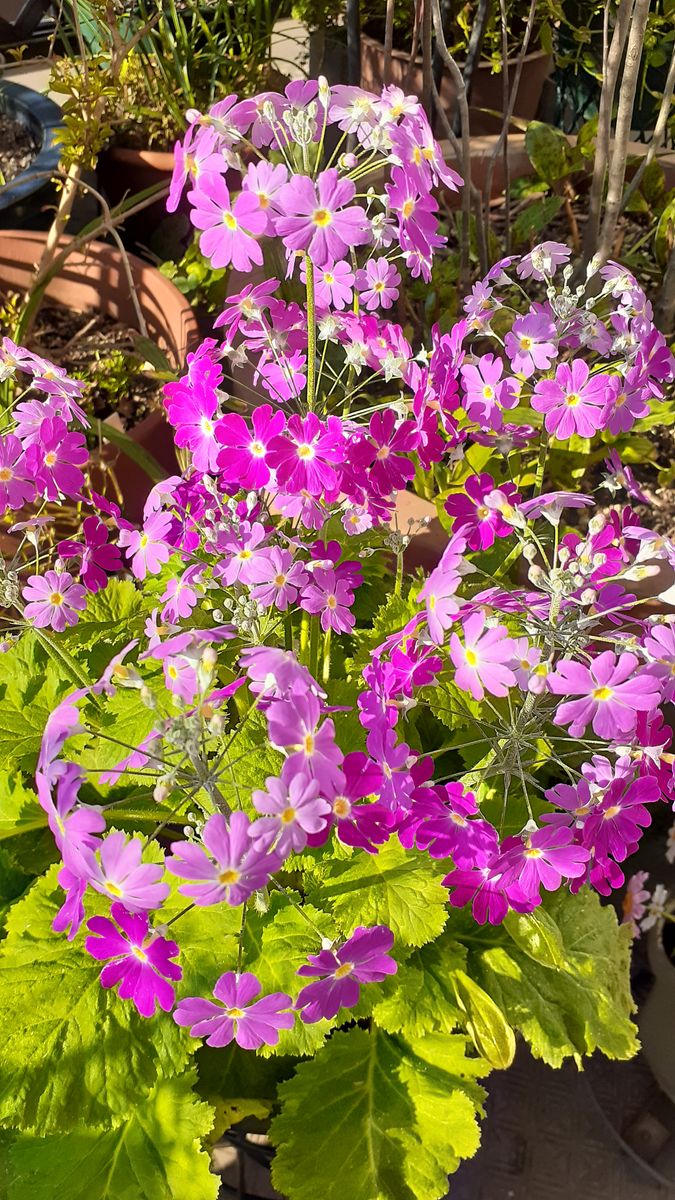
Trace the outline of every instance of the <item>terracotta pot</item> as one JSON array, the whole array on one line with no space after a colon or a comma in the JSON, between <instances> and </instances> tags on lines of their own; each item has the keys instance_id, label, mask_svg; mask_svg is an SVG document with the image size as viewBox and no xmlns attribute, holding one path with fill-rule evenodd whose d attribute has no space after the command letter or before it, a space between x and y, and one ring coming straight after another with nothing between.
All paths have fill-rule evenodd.
<instances>
[{"instance_id":1,"label":"terracotta pot","mask_svg":"<svg viewBox=\"0 0 675 1200\"><path fill-rule=\"evenodd\" d=\"M493 73L489 63L481 62L477 67L472 80L471 101L471 133L481 134L498 132L501 127L501 119L478 110L490 109L499 113L503 112L503 75ZM542 50L526 55L513 114L527 120L534 118L537 112L544 84L552 68L553 59ZM384 84L384 45L366 34L361 35L361 82L364 89L379 92ZM391 64L391 83L417 96L422 96L422 58L416 57L409 76L408 69L409 54L394 49ZM444 72L441 80L440 95L448 115L454 116L456 89L448 73ZM510 59L507 65L510 85L514 79L516 63Z\"/></svg>"},{"instance_id":2,"label":"terracotta pot","mask_svg":"<svg viewBox=\"0 0 675 1200\"><path fill-rule=\"evenodd\" d=\"M137 317L118 249L95 240L70 256L58 276L50 282L46 292L47 297L77 311L96 310L133 328L137 328ZM199 340L198 328L189 303L172 283L153 267L134 256L128 255L139 304L145 320L149 336L164 351L172 366L179 369L186 354ZM0 288L22 292L28 287L34 267L42 254L46 234L30 231L2 230L0 234ZM162 412L156 410L128 432L131 438L150 452L168 474L175 472L177 467L171 432ZM125 497L125 513L131 521L139 519L151 482L145 472L126 456L115 454L117 465L116 473ZM113 416L110 423L118 423Z\"/></svg>"},{"instance_id":3,"label":"terracotta pot","mask_svg":"<svg viewBox=\"0 0 675 1200\"><path fill-rule=\"evenodd\" d=\"M131 148L113 145L101 153L98 160L97 169L98 182L111 207L121 203L127 195L132 196L160 183L169 185L174 165L173 152ZM166 210L166 197L162 197L139 213L125 221L124 230L130 241L141 245L150 246L159 228L170 216Z\"/></svg>"}]
</instances>

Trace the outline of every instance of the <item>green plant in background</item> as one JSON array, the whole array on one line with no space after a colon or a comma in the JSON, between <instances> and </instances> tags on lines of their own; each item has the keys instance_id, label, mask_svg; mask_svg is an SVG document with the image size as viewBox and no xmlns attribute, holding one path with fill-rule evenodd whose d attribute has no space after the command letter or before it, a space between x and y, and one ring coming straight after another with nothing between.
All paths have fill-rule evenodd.
<instances>
[{"instance_id":1,"label":"green plant in background","mask_svg":"<svg viewBox=\"0 0 675 1200\"><path fill-rule=\"evenodd\" d=\"M180 258L164 261L159 268L191 302L195 306L203 307L210 313L221 307L225 297L228 277L230 273L229 268L214 268L199 250L198 238L193 238Z\"/></svg>"},{"instance_id":2,"label":"green plant in background","mask_svg":"<svg viewBox=\"0 0 675 1200\"><path fill-rule=\"evenodd\" d=\"M84 43L91 62L105 61L120 40L135 42L111 90L109 119L115 138L145 145L170 147L183 127L186 107L205 111L226 94L252 92L263 86L270 74L271 34L279 6L272 0L212 0L208 4L190 0L137 0L133 7L124 0L78 0L77 7L66 3L63 12L64 34L71 58L82 63L80 41ZM63 70L72 71L72 63Z\"/></svg>"}]
</instances>

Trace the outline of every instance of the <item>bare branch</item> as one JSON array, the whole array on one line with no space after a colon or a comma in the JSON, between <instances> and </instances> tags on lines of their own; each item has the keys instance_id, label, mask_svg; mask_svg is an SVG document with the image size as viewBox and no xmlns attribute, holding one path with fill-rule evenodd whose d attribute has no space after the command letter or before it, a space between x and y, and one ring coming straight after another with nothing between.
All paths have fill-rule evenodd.
<instances>
[{"instance_id":1,"label":"bare branch","mask_svg":"<svg viewBox=\"0 0 675 1200\"><path fill-rule=\"evenodd\" d=\"M608 184L604 215L598 240L596 254L601 264L606 261L612 249L621 206L625 177L628 141L643 49L644 36L651 0L635 0L619 95L619 101L610 161L608 171Z\"/></svg>"},{"instance_id":2,"label":"bare branch","mask_svg":"<svg viewBox=\"0 0 675 1200\"><path fill-rule=\"evenodd\" d=\"M393 31L395 7L395 0L387 0L386 6L385 23L384 56L383 77L383 81L386 87L391 83L391 68L393 44Z\"/></svg>"},{"instance_id":3,"label":"bare branch","mask_svg":"<svg viewBox=\"0 0 675 1200\"><path fill-rule=\"evenodd\" d=\"M523 41L517 58L513 81L508 98L508 104L503 119L502 128L487 167L484 199L486 228L489 227L491 194L494 171L500 152L504 152L510 122L513 115L524 63L533 29L536 12L537 0L531 0ZM503 69L508 73L507 64L503 64Z\"/></svg>"},{"instance_id":4,"label":"bare branch","mask_svg":"<svg viewBox=\"0 0 675 1200\"><path fill-rule=\"evenodd\" d=\"M595 252L599 235L605 179L609 154L612 114L617 81L629 27L634 0L620 0L611 41L608 45L608 31L610 0L606 0L604 16L603 39L603 78L598 113L598 128L596 140L593 176L589 196L589 205L584 244L584 262L588 263Z\"/></svg>"},{"instance_id":5,"label":"bare branch","mask_svg":"<svg viewBox=\"0 0 675 1200\"><path fill-rule=\"evenodd\" d=\"M654 159L657 152L665 138L675 86L675 45L674 45L668 74L664 88L660 107L652 138L649 144L647 152L630 182L624 192L621 203L621 211L624 211L628 203L639 187L648 167Z\"/></svg>"},{"instance_id":6,"label":"bare branch","mask_svg":"<svg viewBox=\"0 0 675 1200\"><path fill-rule=\"evenodd\" d=\"M450 73L457 91L457 100L461 121L461 158L464 187L462 197L462 232L460 258L460 283L463 290L468 290L469 272L471 198L471 155L469 111L464 78L457 63L448 50L445 40L440 9L440 0L427 0L427 6L431 7L437 49ZM432 78L433 93L439 113L443 110Z\"/></svg>"}]
</instances>

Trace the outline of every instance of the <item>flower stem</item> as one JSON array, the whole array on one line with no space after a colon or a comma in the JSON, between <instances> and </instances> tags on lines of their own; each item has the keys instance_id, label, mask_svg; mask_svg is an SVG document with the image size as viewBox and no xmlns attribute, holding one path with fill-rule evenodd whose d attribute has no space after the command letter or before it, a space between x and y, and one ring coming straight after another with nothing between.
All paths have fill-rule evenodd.
<instances>
[{"instance_id":1,"label":"flower stem","mask_svg":"<svg viewBox=\"0 0 675 1200\"><path fill-rule=\"evenodd\" d=\"M305 254L306 297L307 301L307 327L308 349L307 372L307 405L309 412L313 411L315 402L316 372L316 334L315 311L315 289L313 264L309 255Z\"/></svg>"},{"instance_id":2,"label":"flower stem","mask_svg":"<svg viewBox=\"0 0 675 1200\"><path fill-rule=\"evenodd\" d=\"M330 676L331 652L331 628L329 627L324 634L323 656L322 673L322 681L324 684L328 683Z\"/></svg>"},{"instance_id":3,"label":"flower stem","mask_svg":"<svg viewBox=\"0 0 675 1200\"><path fill-rule=\"evenodd\" d=\"M310 637L309 668L310 672L315 680L317 676L319 661L319 646L320 632L319 619L317 615L311 625Z\"/></svg>"}]
</instances>

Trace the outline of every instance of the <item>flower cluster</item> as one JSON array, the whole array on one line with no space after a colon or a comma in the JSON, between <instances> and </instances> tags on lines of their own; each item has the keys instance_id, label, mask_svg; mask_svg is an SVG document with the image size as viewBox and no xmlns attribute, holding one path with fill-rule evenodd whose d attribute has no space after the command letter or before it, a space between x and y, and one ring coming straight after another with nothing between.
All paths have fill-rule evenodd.
<instances>
[{"instance_id":1,"label":"flower cluster","mask_svg":"<svg viewBox=\"0 0 675 1200\"><path fill-rule=\"evenodd\" d=\"M675 794L662 708L673 696L675 637L672 622L640 611L641 587L675 563L675 546L647 529L631 506L596 511L592 496L546 488L547 444L628 432L675 374L673 358L633 277L614 263L573 290L569 250L552 241L496 264L465 301L465 317L416 356L399 325L375 314L394 305L402 266L426 278L439 235L433 186L456 187L418 103L389 87L378 97L318 81L241 102L231 96L205 115L195 113L177 157L171 205L188 179L192 220L213 263L245 272L262 265L265 240L275 238L287 261L287 281L263 277L228 297L213 336L188 358L185 375L166 387L166 409L188 466L150 491L141 529L121 525L119 544L129 570L154 600L143 634L124 647L97 683L63 700L47 723L38 773L38 792L64 863L58 878L67 896L54 926L75 938L91 904L110 903L110 916L90 916L86 949L106 963L100 978L146 1015L175 1004L183 911L225 906L266 912L271 889L306 911L294 890L304 859L378 854L389 841L437 865L452 907L468 906L479 923L535 910L545 892L588 885L605 895L623 883L623 867L650 821L650 805ZM393 932L384 926L346 928L329 939L308 921L307 960L295 970L304 987L265 994L244 960L243 933L236 962L224 961L211 997L179 995L174 1019L213 1045L275 1046L297 1017L308 1024L356 1006L363 986L396 972ZM461 481L443 497L447 542L433 569L404 592L402 556L410 537L396 524L397 493L436 463L461 464ZM95 731L96 711L131 689L152 716L152 728L106 771L82 766L67 739ZM87 803L84 780L100 789L140 772L169 813L151 847L109 826L105 804ZM82 586L102 585L113 563L99 524L59 552L80 555ZM232 412L224 372L246 368L262 403ZM234 741L243 757L277 763L247 788L238 780ZM615 450L610 452L612 487L634 488ZM485 450L483 470L472 475L461 460L473 443ZM540 297L523 312L523 280ZM392 591L375 628L371 617Z\"/></svg>"}]
</instances>

